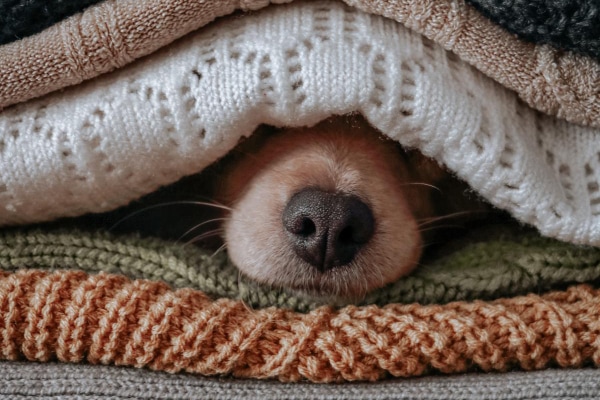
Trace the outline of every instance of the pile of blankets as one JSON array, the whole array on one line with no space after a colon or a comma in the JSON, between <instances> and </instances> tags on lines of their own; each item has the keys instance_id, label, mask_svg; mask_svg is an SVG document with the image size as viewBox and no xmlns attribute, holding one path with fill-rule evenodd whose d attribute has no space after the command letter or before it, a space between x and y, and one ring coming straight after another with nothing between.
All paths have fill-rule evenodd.
<instances>
[{"instance_id":1,"label":"pile of blankets","mask_svg":"<svg viewBox=\"0 0 600 400\"><path fill-rule=\"evenodd\" d=\"M231 396L233 385L261 398L278 384L245 379L272 378L282 381L344 382L340 387L299 383L288 386L296 398L350 398L349 394L387 393L391 397L452 398L433 389L452 386L457 397L490 395L473 389L478 382L493 379L507 398L520 398L520 389L559 379L576 384L548 392L550 399L597 393L597 370L585 368L600 365L600 292L595 285L600 275L600 7L592 1L579 0L577 8L549 1L511 2L475 0L413 1L354 0L338 1L274 1L112 0L76 2L7 1L0 6L0 317L0 396L127 397ZM75 230L30 228L29 224L115 209L214 163L263 123L279 126L311 125L333 114L359 112L387 136L438 160L489 202L534 229L487 230L394 283L353 304L334 308L307 296L270 289L241 279L226 255L156 239ZM117 366L127 367L126 375L154 383L135 393L119 388ZM92 381L101 374L112 383L78 386L59 384L76 374ZM453 375L416 379L416 376L470 372L472 379ZM174 385L173 393L153 390L153 385ZM373 387L347 381L379 381ZM33 384L38 373L49 385ZM502 371L492 379L481 371ZM179 373L175 375L157 374L146 369Z\"/></svg>"}]
</instances>

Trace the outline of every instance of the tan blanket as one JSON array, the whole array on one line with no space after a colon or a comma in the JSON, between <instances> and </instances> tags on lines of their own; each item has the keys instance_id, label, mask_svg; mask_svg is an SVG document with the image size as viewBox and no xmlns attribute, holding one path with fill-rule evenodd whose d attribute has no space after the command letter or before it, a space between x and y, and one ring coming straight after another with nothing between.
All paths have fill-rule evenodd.
<instances>
[{"instance_id":1,"label":"tan blanket","mask_svg":"<svg viewBox=\"0 0 600 400\"><path fill-rule=\"evenodd\" d=\"M199 2L195 0L108 0L50 28L38 35L0 47L0 107L27 100L99 75L124 65L157 49L221 16L229 14L238 9L257 9L272 3L283 3L289 0L216 0ZM600 127L600 65L589 58L555 50L547 46L537 46L523 42L486 19L462 0L414 0L403 2L388 0L345 0L346 3L370 13L380 14L398 21L439 43L505 86L517 92L526 103L544 112L581 124Z\"/></svg>"}]
</instances>

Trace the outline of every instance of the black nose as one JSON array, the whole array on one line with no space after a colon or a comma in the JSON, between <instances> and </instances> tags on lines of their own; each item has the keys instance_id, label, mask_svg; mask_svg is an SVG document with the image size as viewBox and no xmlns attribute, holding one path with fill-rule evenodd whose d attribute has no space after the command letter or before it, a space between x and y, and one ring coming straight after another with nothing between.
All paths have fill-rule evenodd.
<instances>
[{"instance_id":1,"label":"black nose","mask_svg":"<svg viewBox=\"0 0 600 400\"><path fill-rule=\"evenodd\" d=\"M305 189L293 196L286 206L283 212L283 224L287 232L291 244L297 255L320 271L324 271L350 263L362 246L370 240L374 231L374 220L373 215L369 207L355 196L351 195L325 192L317 189Z\"/></svg>"}]
</instances>

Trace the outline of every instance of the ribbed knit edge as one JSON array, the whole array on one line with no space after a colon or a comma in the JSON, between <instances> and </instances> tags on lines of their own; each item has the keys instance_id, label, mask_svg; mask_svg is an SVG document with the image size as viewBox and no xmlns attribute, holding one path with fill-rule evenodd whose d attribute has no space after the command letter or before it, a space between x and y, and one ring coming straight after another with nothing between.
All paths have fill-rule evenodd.
<instances>
[{"instance_id":1,"label":"ribbed knit edge","mask_svg":"<svg viewBox=\"0 0 600 400\"><path fill-rule=\"evenodd\" d=\"M28 268L51 270L62 269L78 269L91 273L105 272L123 274L133 279L141 278L165 282L177 288L191 288L201 290L213 298L224 297L243 300L253 308L276 306L303 312L331 303L333 299L319 299L297 293L258 285L242 277L223 252L217 254L193 245L184 246L176 243L148 238L142 239L135 235L125 236L64 230L60 231L5 231L0 234L0 269L7 271ZM392 303L438 304L461 300L479 300L513 296L533 292L539 293L570 283L583 283L600 279L600 249L572 245L541 237L532 233L507 231L491 234L484 240L472 243L466 242L447 255L430 260L419 267L410 275L372 293L364 299L353 299L358 305L377 304L381 306ZM342 305L347 302L339 300L335 304Z\"/></svg>"},{"instance_id":2,"label":"ribbed knit edge","mask_svg":"<svg viewBox=\"0 0 600 400\"><path fill-rule=\"evenodd\" d=\"M132 281L122 276L106 274L91 275L73 271L46 272L34 270L0 274L0 358L10 360L82 362L144 367L161 371L195 373L205 375L229 374L236 377L275 378L284 381L308 380L322 382L376 380L390 376L407 377L424 375L432 372L457 373L474 370L505 371L515 368L534 370L555 366L569 368L600 364L600 342L598 324L600 320L600 291L584 284L541 296L531 295L488 302L456 302L441 306L399 305L357 307L351 306L338 310L325 307L304 314L273 308L254 311L241 301L222 299L212 301L202 292L187 289L171 290L166 284L140 280Z\"/></svg>"}]
</instances>

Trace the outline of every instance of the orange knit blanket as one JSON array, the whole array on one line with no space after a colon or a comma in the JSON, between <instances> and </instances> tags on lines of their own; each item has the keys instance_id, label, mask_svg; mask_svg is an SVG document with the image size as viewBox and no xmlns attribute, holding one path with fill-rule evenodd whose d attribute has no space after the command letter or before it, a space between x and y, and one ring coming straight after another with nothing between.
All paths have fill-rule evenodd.
<instances>
[{"instance_id":1,"label":"orange knit blanket","mask_svg":"<svg viewBox=\"0 0 600 400\"><path fill-rule=\"evenodd\" d=\"M184 371L209 375L228 374L241 377L274 378L290 381L306 378L313 381L372 380L390 375L409 377L436 371L446 373L461 372L478 368L487 371L513 368L538 369L550 366L577 367L587 364L600 365L600 290L581 285L542 296L532 295L488 302L457 302L441 306L402 305L349 307L339 310L323 307L307 314L278 309L251 310L243 302L227 299L211 300L201 292L189 289L172 290L164 283L129 279L122 276L105 274L91 275L76 271L45 272L25 269L15 273L0 273L0 358L12 360L23 358L39 361L53 360L125 365L175 372Z\"/></svg>"}]
</instances>

